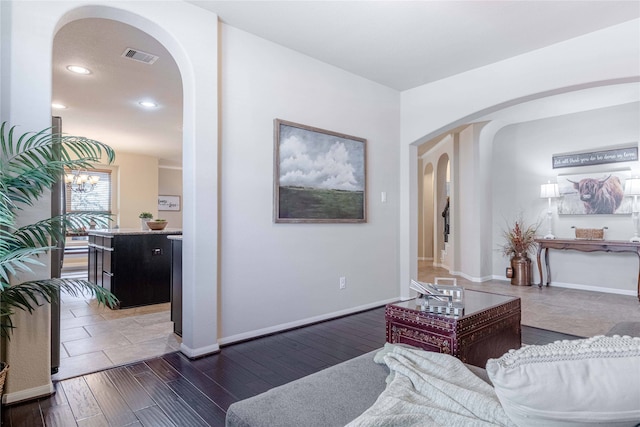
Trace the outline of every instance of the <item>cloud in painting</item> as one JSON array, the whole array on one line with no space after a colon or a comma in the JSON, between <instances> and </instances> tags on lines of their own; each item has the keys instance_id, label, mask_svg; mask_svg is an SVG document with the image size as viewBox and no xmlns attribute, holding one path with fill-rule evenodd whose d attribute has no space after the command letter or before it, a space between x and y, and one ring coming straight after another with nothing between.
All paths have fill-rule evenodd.
<instances>
[{"instance_id":1,"label":"cloud in painting","mask_svg":"<svg viewBox=\"0 0 640 427\"><path fill-rule=\"evenodd\" d=\"M344 142L337 139L324 146L329 148L323 151L310 149L308 143L295 135L290 135L280 144L280 186L298 186L315 188L345 190L350 191L360 191L364 189L356 177L356 169L350 160L350 152Z\"/></svg>"}]
</instances>

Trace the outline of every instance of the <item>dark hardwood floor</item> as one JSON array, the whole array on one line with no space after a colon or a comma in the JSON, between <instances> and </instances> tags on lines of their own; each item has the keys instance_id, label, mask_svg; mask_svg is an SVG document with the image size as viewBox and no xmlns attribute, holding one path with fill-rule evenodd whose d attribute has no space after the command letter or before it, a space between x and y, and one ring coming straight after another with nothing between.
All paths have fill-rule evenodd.
<instances>
[{"instance_id":1,"label":"dark hardwood floor","mask_svg":"<svg viewBox=\"0 0 640 427\"><path fill-rule=\"evenodd\" d=\"M56 393L50 397L5 407L2 411L2 425L8 427L29 426L71 427L114 426L189 426L223 426L226 411L230 404L381 347L385 341L384 307L224 347L221 353L191 361L180 353L176 353L55 383ZM543 344L561 339L572 339L574 336L522 326L522 342L528 344Z\"/></svg>"}]
</instances>

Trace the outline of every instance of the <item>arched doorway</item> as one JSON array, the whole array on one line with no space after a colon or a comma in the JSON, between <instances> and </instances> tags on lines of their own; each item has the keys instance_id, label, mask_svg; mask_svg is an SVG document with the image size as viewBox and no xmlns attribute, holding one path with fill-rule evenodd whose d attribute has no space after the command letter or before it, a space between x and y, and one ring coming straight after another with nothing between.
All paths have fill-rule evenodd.
<instances>
[{"instance_id":1,"label":"arched doorway","mask_svg":"<svg viewBox=\"0 0 640 427\"><path fill-rule=\"evenodd\" d=\"M193 357L220 350L217 341L218 304L217 275L217 231L216 227L197 228L199 215L207 216L209 222L217 223L218 202L217 191L218 174L217 165L218 110L217 83L217 16L213 14L204 14L189 7L176 6L185 20L176 23L175 15L177 11L134 2L117 9L109 7L106 1L104 6L83 6L61 15L56 22L56 30L73 20L85 18L100 18L113 19L135 27L159 41L169 52L176 62L183 78L183 124L183 237L183 337L181 352ZM209 41L209 49L202 50L202 39ZM207 253L207 257L197 257L196 253Z\"/></svg>"},{"instance_id":2,"label":"arched doorway","mask_svg":"<svg viewBox=\"0 0 640 427\"><path fill-rule=\"evenodd\" d=\"M13 47L2 54L8 69L2 73L2 83L12 90L2 92L2 117L27 129L42 129L49 126L51 119L51 51L55 32L70 21L89 17L112 19L129 24L147 33L163 44L174 58L183 77L184 95L183 162L184 166L183 242L183 306L188 315L184 317L182 352L192 357L218 351L218 229L208 225L218 223L218 40L218 17L182 2L172 3L162 8L147 2L122 2L115 9L110 2L96 1L92 5L60 2L12 2L10 6L11 25L3 29L3 40ZM12 379L7 383L4 401L9 403L54 391L50 378L48 312L46 308L24 321L39 327L19 327L6 348L6 359L12 368ZM49 206L37 206L33 212L34 216L48 212ZM207 217L206 226L198 226L199 218ZM30 31L34 22L38 22L38 31ZM203 40L208 48L203 50Z\"/></svg>"},{"instance_id":3,"label":"arched doorway","mask_svg":"<svg viewBox=\"0 0 640 427\"><path fill-rule=\"evenodd\" d=\"M54 108L54 114L60 117L64 134L83 136L106 143L117 152L115 164L98 166L105 176L99 182L100 190L86 193L66 192L67 210L107 210L112 216L111 228L139 232L139 212L153 212L154 217L169 219L170 228L183 229L179 216L167 217L165 212L158 212L158 194L172 194L182 198L182 78L173 57L158 41L146 33L128 24L110 19L87 17L69 22L57 31L53 44L52 101L66 108ZM108 310L81 296L62 295L59 342L53 339L52 350L60 350L59 369L54 379L59 380L113 366L178 350L181 338L173 333L169 304L156 304L118 310ZM87 278L88 257L87 236L74 232L65 242L74 248L76 265L70 265L72 251L67 250L61 277ZM100 286L104 283L101 262L99 272L89 279ZM73 66L83 66L88 74L79 74L69 70ZM166 191L166 174L176 184L171 186L172 192ZM167 271L165 294L169 295L169 276ZM141 101L154 102L154 106L144 107ZM170 263L170 253L164 253L162 258ZM101 195L101 203L88 203ZM52 333L58 323L54 317L52 321Z\"/></svg>"}]
</instances>

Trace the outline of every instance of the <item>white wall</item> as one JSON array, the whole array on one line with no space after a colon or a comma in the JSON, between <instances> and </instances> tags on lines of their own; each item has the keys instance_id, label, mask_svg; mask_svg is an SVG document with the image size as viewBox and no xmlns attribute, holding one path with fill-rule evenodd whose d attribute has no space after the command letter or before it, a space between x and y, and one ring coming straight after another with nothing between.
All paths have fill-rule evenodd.
<instances>
[{"instance_id":1,"label":"white wall","mask_svg":"<svg viewBox=\"0 0 640 427\"><path fill-rule=\"evenodd\" d=\"M418 189L421 195L418 208L419 221L418 230L418 257L422 260L436 261L437 257L434 257L434 231L437 231L434 227L434 221L437 214L434 208L434 181L435 173L433 164L419 159L419 171L421 171L419 176Z\"/></svg>"},{"instance_id":2,"label":"white wall","mask_svg":"<svg viewBox=\"0 0 640 427\"><path fill-rule=\"evenodd\" d=\"M397 298L399 291L397 264L399 97L397 92L226 25L222 25L221 38L222 115L221 236L221 334L224 342L326 316L359 307L377 304ZM367 139L367 224L275 224L272 217L273 195L273 121L276 117L282 119ZM339 290L339 276L346 276L347 290ZM380 194L387 191L387 202L382 204Z\"/></svg>"},{"instance_id":3,"label":"white wall","mask_svg":"<svg viewBox=\"0 0 640 427\"><path fill-rule=\"evenodd\" d=\"M578 85L585 87L606 85L608 81L619 79L636 79L640 73L640 18L505 60L447 78L439 81L402 92L402 142L426 141L442 133L442 128L468 123L471 119L519 102L526 97L538 97L575 90Z\"/></svg>"},{"instance_id":4,"label":"white wall","mask_svg":"<svg viewBox=\"0 0 640 427\"><path fill-rule=\"evenodd\" d=\"M112 164L100 164L100 168L111 170L112 198L112 208L113 220L110 227L131 228L138 229L140 225L139 213L144 212L150 212L154 218L163 218L167 220L170 228L182 228L182 171L179 169L159 167L159 159L154 157L118 151ZM158 211L157 195L178 195L181 200L181 211Z\"/></svg>"},{"instance_id":5,"label":"white wall","mask_svg":"<svg viewBox=\"0 0 640 427\"><path fill-rule=\"evenodd\" d=\"M468 279L481 277L480 264L480 233L483 227L482 219L479 214L484 201L482 192L484 188L479 181L479 148L478 139L479 125L473 125L465 128L459 134L459 147L458 154L453 163L458 165L455 170L456 206L457 218L459 219L456 229L456 273L464 274Z\"/></svg>"},{"instance_id":6,"label":"white wall","mask_svg":"<svg viewBox=\"0 0 640 427\"><path fill-rule=\"evenodd\" d=\"M541 230L546 230L546 220L547 200L539 198L540 185L551 179L553 183L559 174L588 173L606 170L630 168L637 173L640 167L638 161L585 167L553 169L551 163L552 154L603 149L640 140L640 104L634 103L619 106L507 126L496 134L493 144L493 158L495 166L492 181L494 200L493 208L494 248L503 242L501 232L505 226L505 221L512 221L521 210L529 222L542 221ZM552 283L571 285L635 295L637 290L638 258L635 254L582 253L573 251L552 251L550 255ZM558 238L574 238L574 232L570 226L593 228L608 226L605 238L615 240L628 240L633 234L632 221L629 215L558 215L555 201L552 206L554 233ZM498 252L494 250L493 263L493 274L502 278L509 261ZM536 270L533 278L538 281L538 275Z\"/></svg>"},{"instance_id":7,"label":"white wall","mask_svg":"<svg viewBox=\"0 0 640 427\"><path fill-rule=\"evenodd\" d=\"M113 165L117 167L118 174L117 187L117 222L121 228L140 228L139 213L144 212L149 212L153 214L154 218L158 217L157 201L158 189L158 158L130 153L118 152Z\"/></svg>"},{"instance_id":8,"label":"white wall","mask_svg":"<svg viewBox=\"0 0 640 427\"><path fill-rule=\"evenodd\" d=\"M168 227L175 228L182 228L182 216L183 208L182 204L183 200L182 193L182 171L183 170L163 167L158 168L158 195L171 195L180 197L181 207L179 211L162 211L158 212L158 217L168 220Z\"/></svg>"}]
</instances>

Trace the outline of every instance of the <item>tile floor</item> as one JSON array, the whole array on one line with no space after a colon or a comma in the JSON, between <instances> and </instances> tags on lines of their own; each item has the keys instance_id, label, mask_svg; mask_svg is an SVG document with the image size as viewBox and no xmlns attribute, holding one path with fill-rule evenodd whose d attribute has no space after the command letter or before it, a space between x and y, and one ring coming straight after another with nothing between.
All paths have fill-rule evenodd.
<instances>
[{"instance_id":1,"label":"tile floor","mask_svg":"<svg viewBox=\"0 0 640 427\"><path fill-rule=\"evenodd\" d=\"M640 322L640 304L636 296L620 295L563 288L550 286L540 288L536 285L530 286L512 286L508 280L492 280L480 283L469 281L456 275L457 285L471 289L521 297L522 308L522 324L540 328L584 337L605 334L615 325L621 322ZM418 280L432 283L435 277L453 277L444 269L432 267L432 261L418 261Z\"/></svg>"},{"instance_id":2,"label":"tile floor","mask_svg":"<svg viewBox=\"0 0 640 427\"><path fill-rule=\"evenodd\" d=\"M118 310L113 310L97 304L95 300L62 295L61 300L61 361L58 373L52 376L52 380L60 380L112 367L154 357L178 350L180 345L180 337L173 333L173 323L170 319L170 303Z\"/></svg>"}]
</instances>

